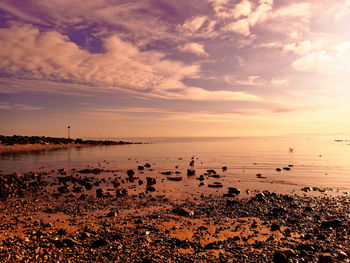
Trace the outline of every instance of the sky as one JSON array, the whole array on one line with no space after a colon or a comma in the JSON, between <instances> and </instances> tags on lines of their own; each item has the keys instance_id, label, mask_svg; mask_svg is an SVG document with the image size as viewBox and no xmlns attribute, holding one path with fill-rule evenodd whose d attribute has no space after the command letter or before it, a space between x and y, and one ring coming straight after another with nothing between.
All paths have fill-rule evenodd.
<instances>
[{"instance_id":1,"label":"sky","mask_svg":"<svg viewBox=\"0 0 350 263\"><path fill-rule=\"evenodd\" d=\"M0 135L34 135L63 137L67 135L67 126L71 126L71 136L77 138L105 137L238 136L270 136L288 134L350 134L350 89L350 0L293 0L287 1L275 0L95 0L1 0L0 5Z\"/></svg>"}]
</instances>

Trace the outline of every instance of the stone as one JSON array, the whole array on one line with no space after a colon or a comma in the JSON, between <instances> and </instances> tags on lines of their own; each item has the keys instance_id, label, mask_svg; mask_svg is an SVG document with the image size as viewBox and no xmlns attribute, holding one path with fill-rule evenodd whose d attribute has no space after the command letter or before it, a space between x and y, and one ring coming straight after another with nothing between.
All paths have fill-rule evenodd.
<instances>
[{"instance_id":1,"label":"stone","mask_svg":"<svg viewBox=\"0 0 350 263\"><path fill-rule=\"evenodd\" d=\"M97 240L92 243L91 247L96 248L97 248L108 245L108 241L106 239L102 238L101 238Z\"/></svg>"},{"instance_id":2,"label":"stone","mask_svg":"<svg viewBox=\"0 0 350 263\"><path fill-rule=\"evenodd\" d=\"M240 194L241 191L239 189L232 187L228 187L228 192L236 195Z\"/></svg>"},{"instance_id":3,"label":"stone","mask_svg":"<svg viewBox=\"0 0 350 263\"><path fill-rule=\"evenodd\" d=\"M100 188L96 190L96 197L100 198L105 196L105 193L103 189Z\"/></svg>"},{"instance_id":4,"label":"stone","mask_svg":"<svg viewBox=\"0 0 350 263\"><path fill-rule=\"evenodd\" d=\"M222 169L223 172L227 171L227 166L223 166Z\"/></svg>"},{"instance_id":5,"label":"stone","mask_svg":"<svg viewBox=\"0 0 350 263\"><path fill-rule=\"evenodd\" d=\"M280 230L280 225L279 225L275 223L273 223L270 228L270 231L275 231Z\"/></svg>"},{"instance_id":6,"label":"stone","mask_svg":"<svg viewBox=\"0 0 350 263\"><path fill-rule=\"evenodd\" d=\"M154 192L157 190L152 186L148 186L146 189L146 191L150 192Z\"/></svg>"},{"instance_id":7,"label":"stone","mask_svg":"<svg viewBox=\"0 0 350 263\"><path fill-rule=\"evenodd\" d=\"M152 166L148 163L145 163L144 167L149 168Z\"/></svg>"},{"instance_id":8,"label":"stone","mask_svg":"<svg viewBox=\"0 0 350 263\"><path fill-rule=\"evenodd\" d=\"M194 216L194 212L193 211L186 208L181 207L179 208L175 208L172 210L174 214L185 217L190 217Z\"/></svg>"},{"instance_id":9,"label":"stone","mask_svg":"<svg viewBox=\"0 0 350 263\"><path fill-rule=\"evenodd\" d=\"M130 170L127 170L127 174L130 178L131 177L136 173L131 169L128 169Z\"/></svg>"},{"instance_id":10,"label":"stone","mask_svg":"<svg viewBox=\"0 0 350 263\"><path fill-rule=\"evenodd\" d=\"M144 170L144 166L138 166L138 170Z\"/></svg>"},{"instance_id":11,"label":"stone","mask_svg":"<svg viewBox=\"0 0 350 263\"><path fill-rule=\"evenodd\" d=\"M320 255L318 259L318 263L331 263L335 262L333 258L330 253L324 253Z\"/></svg>"},{"instance_id":12,"label":"stone","mask_svg":"<svg viewBox=\"0 0 350 263\"><path fill-rule=\"evenodd\" d=\"M187 174L188 176L192 176L195 175L195 170L187 169Z\"/></svg>"},{"instance_id":13,"label":"stone","mask_svg":"<svg viewBox=\"0 0 350 263\"><path fill-rule=\"evenodd\" d=\"M182 177L167 177L167 180L172 181L181 181L182 179Z\"/></svg>"},{"instance_id":14,"label":"stone","mask_svg":"<svg viewBox=\"0 0 350 263\"><path fill-rule=\"evenodd\" d=\"M321 225L322 228L331 228L329 227L335 228L341 225L342 221L338 219L333 219L335 220L327 220L322 222Z\"/></svg>"},{"instance_id":15,"label":"stone","mask_svg":"<svg viewBox=\"0 0 350 263\"><path fill-rule=\"evenodd\" d=\"M189 164L189 166L194 166L194 160L192 160Z\"/></svg>"},{"instance_id":16,"label":"stone","mask_svg":"<svg viewBox=\"0 0 350 263\"><path fill-rule=\"evenodd\" d=\"M118 216L118 212L114 210L112 211L110 211L107 215L107 217L117 217Z\"/></svg>"},{"instance_id":17,"label":"stone","mask_svg":"<svg viewBox=\"0 0 350 263\"><path fill-rule=\"evenodd\" d=\"M153 185L156 184L156 179L151 177L146 177L147 182L147 186Z\"/></svg>"},{"instance_id":18,"label":"stone","mask_svg":"<svg viewBox=\"0 0 350 263\"><path fill-rule=\"evenodd\" d=\"M224 186L219 182L215 182L212 184L208 184L208 187L211 188L221 188Z\"/></svg>"}]
</instances>

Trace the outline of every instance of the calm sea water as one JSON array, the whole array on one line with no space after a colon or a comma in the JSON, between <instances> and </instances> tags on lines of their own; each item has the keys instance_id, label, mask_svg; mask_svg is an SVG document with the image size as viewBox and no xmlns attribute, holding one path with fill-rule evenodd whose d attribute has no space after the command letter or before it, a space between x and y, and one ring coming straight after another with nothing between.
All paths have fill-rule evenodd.
<instances>
[{"instance_id":1,"label":"calm sea water","mask_svg":"<svg viewBox=\"0 0 350 263\"><path fill-rule=\"evenodd\" d=\"M137 170L137 166L146 163L151 163L153 171L146 170L141 176L154 176L163 180L163 189L170 189L161 171L180 171L184 179L175 186L180 190L193 191L193 187L198 186L198 180L186 177L186 171L193 155L195 160L196 175L204 173L206 169L216 169L223 177L219 179L209 178L207 182L219 181L228 186L236 186L245 189L264 189L281 191L310 186L339 188L343 190L350 190L350 142L346 141L336 142L335 139L347 139L345 138L320 136L304 137L228 138L139 138L133 140L146 142L150 144L75 148L64 150L46 151L32 154L13 154L0 156L0 169L3 173L56 170L60 168L72 169L71 168L81 169L88 166L109 169L117 169L119 174L124 174L125 170L130 169ZM293 165L290 171L277 172L275 168L281 168ZM220 171L222 166L227 166L227 172ZM256 173L261 173L263 178L256 178ZM208 191L207 187L202 187L199 191Z\"/></svg>"}]
</instances>

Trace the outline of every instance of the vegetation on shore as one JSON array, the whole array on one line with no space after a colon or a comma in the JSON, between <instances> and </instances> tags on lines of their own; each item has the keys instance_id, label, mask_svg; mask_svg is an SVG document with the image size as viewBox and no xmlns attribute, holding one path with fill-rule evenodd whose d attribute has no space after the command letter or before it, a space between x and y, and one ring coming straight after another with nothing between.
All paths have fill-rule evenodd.
<instances>
[{"instance_id":1,"label":"vegetation on shore","mask_svg":"<svg viewBox=\"0 0 350 263\"><path fill-rule=\"evenodd\" d=\"M137 143L122 141L100 140L85 140L81 139L61 138L54 137L38 136L19 136L21 135L6 136L0 135L0 145L20 145L37 144L48 145L46 144L65 145L73 144L92 145L112 145L135 144L141 144Z\"/></svg>"}]
</instances>

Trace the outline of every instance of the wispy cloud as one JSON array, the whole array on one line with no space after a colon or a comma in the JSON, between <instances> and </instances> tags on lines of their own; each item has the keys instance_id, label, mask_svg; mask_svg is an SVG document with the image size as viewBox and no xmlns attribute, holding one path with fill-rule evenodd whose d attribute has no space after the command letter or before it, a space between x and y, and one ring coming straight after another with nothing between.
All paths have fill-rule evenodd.
<instances>
[{"instance_id":1,"label":"wispy cloud","mask_svg":"<svg viewBox=\"0 0 350 263\"><path fill-rule=\"evenodd\" d=\"M43 107L38 106L34 105L20 104L13 104L6 102L1 102L0 100L0 110L4 110L27 111L36 111L43 110Z\"/></svg>"}]
</instances>

